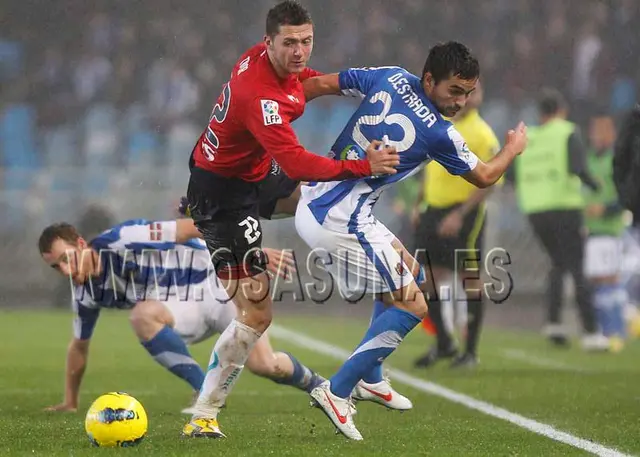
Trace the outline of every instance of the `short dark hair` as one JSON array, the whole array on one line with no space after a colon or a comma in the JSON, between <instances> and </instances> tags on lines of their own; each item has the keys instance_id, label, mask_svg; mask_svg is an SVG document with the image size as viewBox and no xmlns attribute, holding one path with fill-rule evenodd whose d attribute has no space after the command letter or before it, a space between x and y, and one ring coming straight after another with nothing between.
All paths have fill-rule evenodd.
<instances>
[{"instance_id":1,"label":"short dark hair","mask_svg":"<svg viewBox=\"0 0 640 457\"><path fill-rule=\"evenodd\" d=\"M435 83L437 83L452 76L456 76L464 80L471 80L479 78L480 72L480 67L477 59L465 45L454 41L450 41L445 43L439 43L432 47L430 50L423 69L422 77L423 81L426 73L431 73Z\"/></svg>"},{"instance_id":2,"label":"short dark hair","mask_svg":"<svg viewBox=\"0 0 640 457\"><path fill-rule=\"evenodd\" d=\"M271 37L272 37L278 34L281 26L286 25L290 25L297 26L307 24L312 24L312 19L310 14L304 7L294 0L286 0L279 3L270 9L267 15L266 24L266 34Z\"/></svg>"},{"instance_id":3,"label":"short dark hair","mask_svg":"<svg viewBox=\"0 0 640 457\"><path fill-rule=\"evenodd\" d=\"M39 250L41 255L50 252L53 244L58 238L69 243L74 244L78 241L80 235L74 226L65 222L53 224L45 228L39 238L38 244Z\"/></svg>"},{"instance_id":4,"label":"short dark hair","mask_svg":"<svg viewBox=\"0 0 640 457\"><path fill-rule=\"evenodd\" d=\"M554 88L547 87L542 89L538 97L537 105L540 114L544 116L550 116L556 114L567 107L566 101L560 91Z\"/></svg>"}]
</instances>

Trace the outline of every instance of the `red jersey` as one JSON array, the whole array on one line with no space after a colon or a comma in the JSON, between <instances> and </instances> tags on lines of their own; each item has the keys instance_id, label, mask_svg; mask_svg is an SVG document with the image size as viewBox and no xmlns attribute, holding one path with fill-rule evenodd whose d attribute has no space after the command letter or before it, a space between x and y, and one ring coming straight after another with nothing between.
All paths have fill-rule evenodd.
<instances>
[{"instance_id":1,"label":"red jersey","mask_svg":"<svg viewBox=\"0 0 640 457\"><path fill-rule=\"evenodd\" d=\"M213 110L208 126L200 137L193 153L196 167L227 177L234 177L253 182L263 179L269 173L272 156L292 180L327 181L370 176L371 170L369 161L341 161L319 156L306 150L299 142L290 124L303 114L306 102L301 82L308 78L321 74L308 68L299 74L292 74L283 80L276 74L267 54L266 45L261 43L248 50L234 67L230 80L225 86Z\"/></svg>"}]
</instances>

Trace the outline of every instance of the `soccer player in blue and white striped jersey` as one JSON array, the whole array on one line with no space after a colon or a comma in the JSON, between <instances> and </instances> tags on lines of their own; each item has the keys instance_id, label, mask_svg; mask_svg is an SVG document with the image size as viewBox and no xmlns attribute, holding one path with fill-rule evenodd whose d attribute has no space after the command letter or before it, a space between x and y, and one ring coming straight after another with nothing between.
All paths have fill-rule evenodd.
<instances>
[{"instance_id":1,"label":"soccer player in blue and white striped jersey","mask_svg":"<svg viewBox=\"0 0 640 457\"><path fill-rule=\"evenodd\" d=\"M44 261L69 279L74 287L73 298L74 321L73 337L68 348L64 402L48 409L55 410L77 410L80 386L87 362L89 343L101 310L107 308L130 310L131 324L142 345L157 362L189 384L195 392L205 389L214 394L219 386L204 386L205 374L190 354L187 345L199 342L213 335L222 333L236 316L236 308L219 282L212 267L208 251L190 218L166 221L129 220L109 229L90 241L86 241L71 224L63 223L51 225L42 232L39 241L39 250ZM247 367L256 374L308 391L323 380L290 354L272 351L267 334L263 334L249 356ZM280 250L265 248L270 272L282 275L282 265L292 265L293 259ZM213 350L209 368L216 368L217 354ZM224 436L218 429L212 432L216 436ZM193 414L194 407L184 411Z\"/></svg>"},{"instance_id":2,"label":"soccer player in blue and white striped jersey","mask_svg":"<svg viewBox=\"0 0 640 457\"><path fill-rule=\"evenodd\" d=\"M400 241L373 215L373 207L383 191L397 182L415 174L430 161L435 160L452 174L461 176L478 187L487 187L496 182L526 145L526 127L522 123L508 134L505 146L492 160L484 163L468 148L463 137L444 116L451 117L459 111L475 88L479 75L479 62L464 45L454 42L435 45L429 52L421 78L399 67L361 68L312 78L304 82L306 100L325 95L359 95L364 99L332 147L330 152L336 160L353 160L361 158L375 139L384 138L384 145L394 147L401 158L395 174L340 181L311 183L303 187L296 214L296 229L311 248L324 250L332 257L328 266L343 295L353 300L370 291L377 295L371 324L363 340L336 374L310 393L313 398L340 431L350 439L361 440L362 436L354 424L350 396L359 397L358 387L365 385L367 394L392 397L396 395L382 377L382 362L394 351L404 338L427 315L427 302L418 287L419 266Z\"/></svg>"}]
</instances>

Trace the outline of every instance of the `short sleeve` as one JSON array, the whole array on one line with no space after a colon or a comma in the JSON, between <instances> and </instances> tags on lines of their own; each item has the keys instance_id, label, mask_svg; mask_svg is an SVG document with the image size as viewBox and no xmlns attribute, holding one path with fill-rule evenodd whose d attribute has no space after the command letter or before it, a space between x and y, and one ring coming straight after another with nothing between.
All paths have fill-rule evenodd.
<instances>
[{"instance_id":1,"label":"short sleeve","mask_svg":"<svg viewBox=\"0 0 640 457\"><path fill-rule=\"evenodd\" d=\"M430 152L431 157L445 168L451 175L461 175L473 170L476 166L478 162L478 157L468 147L466 142L462 136L452 124L447 130L440 135Z\"/></svg>"},{"instance_id":2,"label":"short sleeve","mask_svg":"<svg viewBox=\"0 0 640 457\"><path fill-rule=\"evenodd\" d=\"M390 68L399 68L397 67L367 67L363 68L353 68L339 72L339 81L340 89L344 95L364 97L372 88L375 84L377 80L387 73Z\"/></svg>"},{"instance_id":3,"label":"short sleeve","mask_svg":"<svg viewBox=\"0 0 640 457\"><path fill-rule=\"evenodd\" d=\"M72 305L74 311L73 332L75 338L81 340L87 340L91 338L100 313L100 308L91 308L84 305L77 300L73 300Z\"/></svg>"}]
</instances>

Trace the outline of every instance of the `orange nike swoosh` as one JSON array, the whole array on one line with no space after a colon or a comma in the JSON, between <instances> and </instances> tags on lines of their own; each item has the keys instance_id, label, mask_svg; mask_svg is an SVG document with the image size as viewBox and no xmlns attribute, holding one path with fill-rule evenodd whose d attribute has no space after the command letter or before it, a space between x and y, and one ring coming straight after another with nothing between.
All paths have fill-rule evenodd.
<instances>
[{"instance_id":1,"label":"orange nike swoosh","mask_svg":"<svg viewBox=\"0 0 640 457\"><path fill-rule=\"evenodd\" d=\"M384 394L362 386L362 388L374 395L384 400L385 401L390 402L392 399L392 393Z\"/></svg>"},{"instance_id":2,"label":"orange nike swoosh","mask_svg":"<svg viewBox=\"0 0 640 457\"><path fill-rule=\"evenodd\" d=\"M341 424L345 424L347 422L347 418L339 413L336 407L326 392L325 391L325 395L329 403Z\"/></svg>"}]
</instances>

